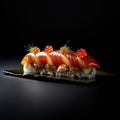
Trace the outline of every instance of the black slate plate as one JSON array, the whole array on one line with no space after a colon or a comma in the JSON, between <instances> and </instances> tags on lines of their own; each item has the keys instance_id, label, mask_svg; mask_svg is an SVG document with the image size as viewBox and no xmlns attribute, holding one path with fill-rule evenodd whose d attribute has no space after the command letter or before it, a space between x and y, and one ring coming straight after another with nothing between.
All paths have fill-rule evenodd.
<instances>
[{"instance_id":1,"label":"black slate plate","mask_svg":"<svg viewBox=\"0 0 120 120\"><path fill-rule=\"evenodd\" d=\"M116 77L116 75L111 73L106 72L99 70L97 70L96 77L91 79L86 78L82 79L74 78L58 77L54 77L47 75L37 75L39 74L31 75L23 75L23 70L22 68L19 68L15 69L3 70L3 74L4 73L8 75L12 75L17 77L21 77L35 80L41 80L48 81L61 82L65 82L69 83L67 82L78 83L86 83L84 84L89 83L99 82L105 80L110 80L110 78Z\"/></svg>"}]
</instances>

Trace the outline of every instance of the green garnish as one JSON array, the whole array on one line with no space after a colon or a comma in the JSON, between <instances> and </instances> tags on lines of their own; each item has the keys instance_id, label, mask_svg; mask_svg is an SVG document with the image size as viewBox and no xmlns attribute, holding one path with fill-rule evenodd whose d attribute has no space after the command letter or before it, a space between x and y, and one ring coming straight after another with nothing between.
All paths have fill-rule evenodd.
<instances>
[{"instance_id":1,"label":"green garnish","mask_svg":"<svg viewBox=\"0 0 120 120\"><path fill-rule=\"evenodd\" d=\"M26 50L25 48L25 51L30 52L32 52L32 48L34 47L33 43L29 43L28 46L25 46Z\"/></svg>"},{"instance_id":2,"label":"green garnish","mask_svg":"<svg viewBox=\"0 0 120 120\"><path fill-rule=\"evenodd\" d=\"M68 45L63 45L65 46L60 47L60 51L62 52L66 52L73 53L75 51L72 51Z\"/></svg>"}]
</instances>

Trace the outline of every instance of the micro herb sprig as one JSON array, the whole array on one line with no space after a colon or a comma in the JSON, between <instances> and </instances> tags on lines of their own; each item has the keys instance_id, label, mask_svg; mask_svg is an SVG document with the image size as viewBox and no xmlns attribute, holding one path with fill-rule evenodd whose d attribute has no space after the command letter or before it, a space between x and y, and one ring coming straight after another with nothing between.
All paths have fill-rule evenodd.
<instances>
[{"instance_id":1,"label":"micro herb sprig","mask_svg":"<svg viewBox=\"0 0 120 120\"><path fill-rule=\"evenodd\" d=\"M30 52L31 52L32 48L34 47L33 43L29 43L27 46L23 46L25 47L25 51Z\"/></svg>"}]
</instances>

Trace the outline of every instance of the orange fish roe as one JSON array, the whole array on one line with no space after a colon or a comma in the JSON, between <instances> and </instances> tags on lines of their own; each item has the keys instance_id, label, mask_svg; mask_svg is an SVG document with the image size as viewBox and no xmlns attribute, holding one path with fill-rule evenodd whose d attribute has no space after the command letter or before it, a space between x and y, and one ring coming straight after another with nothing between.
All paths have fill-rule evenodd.
<instances>
[{"instance_id":1,"label":"orange fish roe","mask_svg":"<svg viewBox=\"0 0 120 120\"><path fill-rule=\"evenodd\" d=\"M77 51L77 55L81 58L85 58L83 57L87 56L87 54L86 50L81 48L82 49L80 49Z\"/></svg>"},{"instance_id":2,"label":"orange fish roe","mask_svg":"<svg viewBox=\"0 0 120 120\"><path fill-rule=\"evenodd\" d=\"M30 51L35 54L39 53L40 51L41 50L37 47L33 47L33 49L32 47Z\"/></svg>"},{"instance_id":3,"label":"orange fish roe","mask_svg":"<svg viewBox=\"0 0 120 120\"><path fill-rule=\"evenodd\" d=\"M44 51L47 53L49 53L53 51L53 47L50 45L48 46L46 46Z\"/></svg>"}]
</instances>

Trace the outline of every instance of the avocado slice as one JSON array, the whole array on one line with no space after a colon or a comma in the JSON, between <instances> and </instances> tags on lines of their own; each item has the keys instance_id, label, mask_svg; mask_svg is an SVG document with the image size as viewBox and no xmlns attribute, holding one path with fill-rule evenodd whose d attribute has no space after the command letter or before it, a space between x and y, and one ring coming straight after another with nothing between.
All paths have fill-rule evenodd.
<instances>
[{"instance_id":1,"label":"avocado slice","mask_svg":"<svg viewBox=\"0 0 120 120\"><path fill-rule=\"evenodd\" d=\"M83 72L87 74L91 74L93 70L93 68L91 67L87 68L85 68L84 67Z\"/></svg>"}]
</instances>

